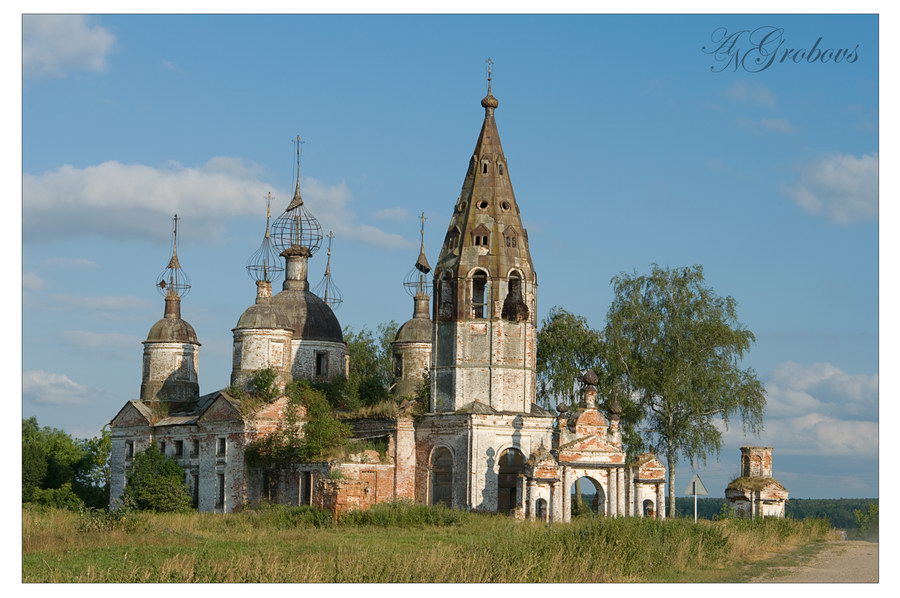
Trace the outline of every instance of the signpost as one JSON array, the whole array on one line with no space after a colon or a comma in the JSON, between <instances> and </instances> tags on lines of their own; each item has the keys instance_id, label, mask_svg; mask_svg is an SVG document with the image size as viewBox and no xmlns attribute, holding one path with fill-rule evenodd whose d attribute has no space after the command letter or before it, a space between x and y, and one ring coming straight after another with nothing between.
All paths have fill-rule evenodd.
<instances>
[{"instance_id":1,"label":"signpost","mask_svg":"<svg viewBox=\"0 0 900 598\"><path fill-rule=\"evenodd\" d=\"M695 474L689 483L685 492L685 494L694 496L694 522L697 523L697 496L702 495L707 496L708 492L700 479L698 474Z\"/></svg>"}]
</instances>

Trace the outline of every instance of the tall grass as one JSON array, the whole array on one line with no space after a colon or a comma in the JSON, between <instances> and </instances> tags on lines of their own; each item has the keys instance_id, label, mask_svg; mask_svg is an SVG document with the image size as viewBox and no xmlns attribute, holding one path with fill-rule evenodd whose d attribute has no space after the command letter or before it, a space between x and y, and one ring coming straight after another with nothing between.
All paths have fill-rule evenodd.
<instances>
[{"instance_id":1,"label":"tall grass","mask_svg":"<svg viewBox=\"0 0 900 598\"><path fill-rule=\"evenodd\" d=\"M581 518L570 524L551 525L411 504L381 504L368 511L349 513L336 523L327 514L310 507L268 507L225 515L193 513L140 515L130 524L128 517L108 528L84 523L92 516L59 511L23 510L23 580L49 582L558 582L651 581L668 580L678 572L725 567L828 537L830 528L824 522L779 520L700 522L672 520Z\"/></svg>"}]
</instances>

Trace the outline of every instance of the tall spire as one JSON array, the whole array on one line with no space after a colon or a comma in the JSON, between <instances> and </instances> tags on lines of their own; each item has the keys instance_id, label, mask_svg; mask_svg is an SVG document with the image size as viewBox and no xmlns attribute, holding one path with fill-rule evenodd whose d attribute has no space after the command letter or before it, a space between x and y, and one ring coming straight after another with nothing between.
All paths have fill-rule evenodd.
<instances>
[{"instance_id":1,"label":"tall spire","mask_svg":"<svg viewBox=\"0 0 900 598\"><path fill-rule=\"evenodd\" d=\"M300 167L303 141L298 134L294 139L295 145L296 162L295 167L295 184L293 198L287 209L290 210L298 206L302 206L303 202L300 191Z\"/></svg>"},{"instance_id":2,"label":"tall spire","mask_svg":"<svg viewBox=\"0 0 900 598\"><path fill-rule=\"evenodd\" d=\"M423 298L428 299L428 285L427 281L428 275L431 271L431 267L427 259L424 248L424 224L427 219L423 211L419 216L420 222L420 253L412 269L409 271L404 280L404 285L408 293L415 298Z\"/></svg>"},{"instance_id":3,"label":"tall spire","mask_svg":"<svg viewBox=\"0 0 900 598\"><path fill-rule=\"evenodd\" d=\"M272 238L276 247L284 256L286 252L296 255L309 257L314 254L319 248L322 238L321 226L317 220L306 207L300 193L300 161L302 140L298 134L295 138L296 168L296 175L294 195L286 210L272 225Z\"/></svg>"}]
</instances>

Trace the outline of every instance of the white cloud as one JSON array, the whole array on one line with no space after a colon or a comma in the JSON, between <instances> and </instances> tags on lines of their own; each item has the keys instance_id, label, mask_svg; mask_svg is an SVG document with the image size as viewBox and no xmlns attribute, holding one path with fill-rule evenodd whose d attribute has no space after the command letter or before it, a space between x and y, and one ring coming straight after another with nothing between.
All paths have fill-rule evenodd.
<instances>
[{"instance_id":1,"label":"white cloud","mask_svg":"<svg viewBox=\"0 0 900 598\"><path fill-rule=\"evenodd\" d=\"M23 398L31 403L54 405L78 404L83 403L94 393L89 387L75 382L65 375L39 370L31 370L23 373Z\"/></svg>"},{"instance_id":2,"label":"white cloud","mask_svg":"<svg viewBox=\"0 0 900 598\"><path fill-rule=\"evenodd\" d=\"M99 333L87 331L71 330L63 332L62 338L68 343L77 347L90 348L133 348L139 346L140 340L134 337L117 333Z\"/></svg>"},{"instance_id":3,"label":"white cloud","mask_svg":"<svg viewBox=\"0 0 900 598\"><path fill-rule=\"evenodd\" d=\"M759 122L764 128L770 131L787 134L793 133L795 130L792 124L784 119L768 119L764 118Z\"/></svg>"},{"instance_id":4,"label":"white cloud","mask_svg":"<svg viewBox=\"0 0 900 598\"><path fill-rule=\"evenodd\" d=\"M397 207L385 208L376 211L374 215L376 219L383 220L397 221L400 222L405 221L408 217L408 212L405 208Z\"/></svg>"},{"instance_id":5,"label":"white cloud","mask_svg":"<svg viewBox=\"0 0 900 598\"><path fill-rule=\"evenodd\" d=\"M854 221L872 219L876 216L878 168L877 156L873 154L860 156L837 154L806 166L802 169L799 182L794 185L781 185L780 190L806 211L815 214L823 214L839 224L848 224Z\"/></svg>"},{"instance_id":6,"label":"white cloud","mask_svg":"<svg viewBox=\"0 0 900 598\"><path fill-rule=\"evenodd\" d=\"M732 427L726 435L730 443L773 445L779 453L796 455L873 457L877 455L877 425L878 375L850 374L829 363L807 365L790 362L778 364L766 385L767 403L764 432L757 438L750 439L742 437L740 426Z\"/></svg>"},{"instance_id":7,"label":"white cloud","mask_svg":"<svg viewBox=\"0 0 900 598\"><path fill-rule=\"evenodd\" d=\"M736 82L724 92L726 97L736 101L749 103L762 106L771 107L775 106L776 100L774 93L761 83L757 81L751 81L741 80Z\"/></svg>"},{"instance_id":8,"label":"white cloud","mask_svg":"<svg viewBox=\"0 0 900 598\"><path fill-rule=\"evenodd\" d=\"M170 70L183 75L186 74L183 70L174 63L168 60L162 59L160 65L165 69Z\"/></svg>"},{"instance_id":9,"label":"white cloud","mask_svg":"<svg viewBox=\"0 0 900 598\"><path fill-rule=\"evenodd\" d=\"M23 180L24 236L27 241L93 235L108 237L138 237L167 239L170 233L169 220L174 212L183 218L185 237L210 240L218 238L227 219L241 215L261 215L262 198L274 187L261 179L262 170L258 165L235 158L215 157L199 167L186 167L172 161L160 167L124 164L112 161L81 169L66 165L57 170L37 175L26 174ZM339 236L385 247L406 247L410 243L399 235L388 233L370 225L359 224L350 206L352 194L345 184L329 185L307 176L302 181L303 195L309 209L326 230L333 230ZM275 193L274 214L289 203L289 193Z\"/></svg>"},{"instance_id":10,"label":"white cloud","mask_svg":"<svg viewBox=\"0 0 900 598\"><path fill-rule=\"evenodd\" d=\"M46 281L33 272L23 272L22 281L22 286L24 290L41 290L47 287Z\"/></svg>"},{"instance_id":11,"label":"white cloud","mask_svg":"<svg viewBox=\"0 0 900 598\"><path fill-rule=\"evenodd\" d=\"M92 25L84 15L24 15L23 20L23 67L26 75L36 77L62 77L68 69L95 71L103 71L106 67L106 57L116 40L115 36L102 26Z\"/></svg>"},{"instance_id":12,"label":"white cloud","mask_svg":"<svg viewBox=\"0 0 900 598\"><path fill-rule=\"evenodd\" d=\"M152 307L156 304L144 299L132 296L93 296L51 295L50 299L60 305L73 308L106 311L112 310L116 311L121 310L144 309Z\"/></svg>"}]
</instances>

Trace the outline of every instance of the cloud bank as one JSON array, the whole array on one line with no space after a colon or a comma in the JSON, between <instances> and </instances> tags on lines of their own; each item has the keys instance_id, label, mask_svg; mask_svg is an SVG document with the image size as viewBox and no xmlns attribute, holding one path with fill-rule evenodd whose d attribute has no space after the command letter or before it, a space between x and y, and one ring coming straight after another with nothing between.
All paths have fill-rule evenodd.
<instances>
[{"instance_id":1,"label":"cloud bank","mask_svg":"<svg viewBox=\"0 0 900 598\"><path fill-rule=\"evenodd\" d=\"M198 167L187 167L173 161L159 167L110 161L80 169L67 164L56 170L37 175L25 174L23 179L24 235L26 242L89 236L112 238L135 238L168 239L170 232L169 218L176 212L183 218L185 236L202 240L218 240L228 219L238 216L261 216L262 197L276 187L261 179L261 167L237 158L215 157ZM319 220L325 230L332 230L339 236L382 247L407 247L410 243L400 236L358 221L351 207L352 195L346 184L329 185L307 176L302 181L303 195L309 209ZM275 193L287 206L289 193ZM280 208L276 198L276 216Z\"/></svg>"},{"instance_id":2,"label":"cloud bank","mask_svg":"<svg viewBox=\"0 0 900 598\"><path fill-rule=\"evenodd\" d=\"M849 224L856 221L873 219L876 215L877 205L878 162L875 154L857 156L845 154L837 154L825 158L815 163L807 165L802 168L798 184L780 186L781 192L789 197L799 206L810 213L825 216L839 224Z\"/></svg>"},{"instance_id":3,"label":"cloud bank","mask_svg":"<svg viewBox=\"0 0 900 598\"><path fill-rule=\"evenodd\" d=\"M59 374L42 370L31 370L23 373L23 398L35 404L54 405L68 405L84 403L94 392L88 387L75 382L63 374Z\"/></svg>"},{"instance_id":4,"label":"cloud bank","mask_svg":"<svg viewBox=\"0 0 900 598\"><path fill-rule=\"evenodd\" d=\"M65 77L67 70L84 70L98 72L106 69L106 58L116 41L115 36L107 29L98 25L91 25L84 15L24 15L23 20L23 67L25 75L29 77Z\"/></svg>"}]
</instances>

